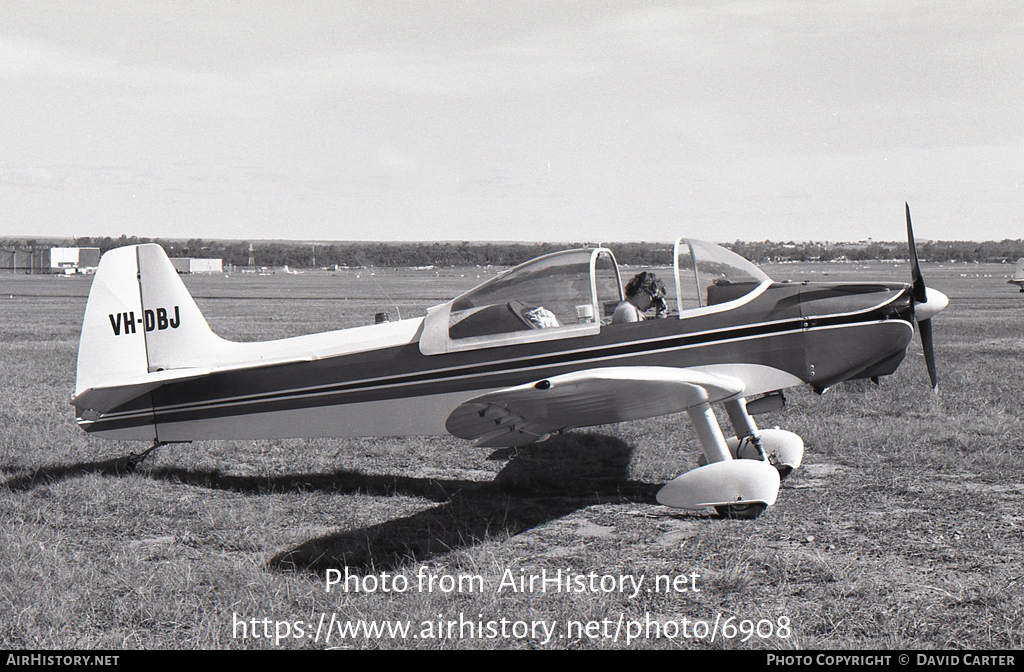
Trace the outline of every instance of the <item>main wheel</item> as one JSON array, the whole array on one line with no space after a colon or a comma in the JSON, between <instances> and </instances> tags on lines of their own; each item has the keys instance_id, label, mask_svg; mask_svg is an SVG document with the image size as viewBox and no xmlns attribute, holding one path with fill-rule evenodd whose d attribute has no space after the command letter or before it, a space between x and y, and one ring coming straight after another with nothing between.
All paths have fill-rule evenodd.
<instances>
[{"instance_id":1,"label":"main wheel","mask_svg":"<svg viewBox=\"0 0 1024 672\"><path fill-rule=\"evenodd\" d=\"M724 518L749 520L758 518L767 508L767 504L761 503L752 503L748 504L722 505L715 506L716 512Z\"/></svg>"}]
</instances>

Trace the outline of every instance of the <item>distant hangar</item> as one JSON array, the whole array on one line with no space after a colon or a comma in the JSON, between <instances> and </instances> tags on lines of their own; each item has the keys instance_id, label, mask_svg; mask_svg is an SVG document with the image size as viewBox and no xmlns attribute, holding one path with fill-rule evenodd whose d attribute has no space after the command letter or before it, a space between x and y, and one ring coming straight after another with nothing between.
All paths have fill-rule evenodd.
<instances>
[{"instance_id":1,"label":"distant hangar","mask_svg":"<svg viewBox=\"0 0 1024 672\"><path fill-rule=\"evenodd\" d=\"M100 249L96 247L54 247L41 250L0 250L0 270L15 272L70 275L78 273L94 273L100 260Z\"/></svg>"},{"instance_id":2,"label":"distant hangar","mask_svg":"<svg viewBox=\"0 0 1024 672\"><path fill-rule=\"evenodd\" d=\"M101 254L99 247L51 247L53 248L30 250L0 249L0 271L21 272L32 274L52 274L71 275L81 273L94 273L98 266ZM223 273L223 260L204 258L174 258L170 260L179 274L214 273Z\"/></svg>"},{"instance_id":3,"label":"distant hangar","mask_svg":"<svg viewBox=\"0 0 1024 672\"><path fill-rule=\"evenodd\" d=\"M221 273L223 269L223 259L195 258L170 258L174 267L179 274L212 273Z\"/></svg>"}]
</instances>

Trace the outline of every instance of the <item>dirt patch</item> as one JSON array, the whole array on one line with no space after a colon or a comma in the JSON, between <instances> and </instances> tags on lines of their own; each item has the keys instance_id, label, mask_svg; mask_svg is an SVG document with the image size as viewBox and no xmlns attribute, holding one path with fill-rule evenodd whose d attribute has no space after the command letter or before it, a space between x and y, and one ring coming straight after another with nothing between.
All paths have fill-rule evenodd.
<instances>
[{"instance_id":1,"label":"dirt patch","mask_svg":"<svg viewBox=\"0 0 1024 672\"><path fill-rule=\"evenodd\" d=\"M826 483L829 478L837 474L842 473L844 467L831 463L812 463L810 464L805 464L795 471L791 477L785 481L785 486L794 489L803 489L820 487Z\"/></svg>"}]
</instances>

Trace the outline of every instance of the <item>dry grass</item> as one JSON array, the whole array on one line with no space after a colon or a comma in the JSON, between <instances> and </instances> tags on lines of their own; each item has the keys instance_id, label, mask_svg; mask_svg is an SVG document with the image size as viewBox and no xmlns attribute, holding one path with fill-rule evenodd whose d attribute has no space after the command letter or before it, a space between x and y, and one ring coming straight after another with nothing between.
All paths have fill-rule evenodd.
<instances>
[{"instance_id":1,"label":"dry grass","mask_svg":"<svg viewBox=\"0 0 1024 672\"><path fill-rule=\"evenodd\" d=\"M625 648L751 648L806 649L975 648L1015 650L1024 646L1024 531L1021 409L1024 405L1024 298L1005 283L1003 267L925 268L928 283L950 294L951 307L935 320L942 395L932 397L916 341L901 370L880 385L847 384L819 398L804 389L791 392L787 410L758 420L799 432L808 444L804 467L784 482L778 503L757 521L724 521L709 513L674 512L653 503L659 485L693 466L698 451L689 426L678 416L597 428L520 450L479 451L452 437L337 441L211 442L163 447L131 475L120 473L116 458L141 447L90 439L76 428L67 402L73 386L77 338L89 280L0 276L0 358L6 386L0 404L0 642L2 648ZM371 280L362 274L188 279L214 329L234 339L274 337L369 322L378 310L413 314L493 274L493 270L381 272ZM499 592L503 579L540 576L542 571L640 578L698 576L699 592ZM620 619L653 627L734 618L735 638L635 637L613 636ZM321 614L338 622L411 621L417 637L312 638ZM553 635L510 628L506 636L482 637L424 631L428 623L462 620L558 623ZM768 270L775 277L836 280L885 274L901 281L907 269L878 264L871 268L793 266ZM401 574L411 587L403 593L325 591L325 581L346 566L364 581ZM415 584L419 576L478 578L483 589L427 592ZM285 622L293 629L281 641L252 637L254 618L281 636ZM598 623L597 636L565 627L571 621ZM298 622L308 624L303 637L294 637Z\"/></svg>"}]
</instances>

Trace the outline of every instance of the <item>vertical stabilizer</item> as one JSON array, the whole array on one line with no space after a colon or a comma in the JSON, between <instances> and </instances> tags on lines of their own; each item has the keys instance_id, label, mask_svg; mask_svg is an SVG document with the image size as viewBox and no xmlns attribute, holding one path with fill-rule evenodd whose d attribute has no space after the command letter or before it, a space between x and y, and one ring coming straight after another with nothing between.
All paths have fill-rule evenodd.
<instances>
[{"instance_id":1,"label":"vertical stabilizer","mask_svg":"<svg viewBox=\"0 0 1024 672\"><path fill-rule=\"evenodd\" d=\"M113 386L118 381L139 377L149 371L144 334L144 321L138 277L138 258L135 245L109 250L101 259L92 283L83 322L79 351L76 382L76 396L89 388Z\"/></svg>"},{"instance_id":2,"label":"vertical stabilizer","mask_svg":"<svg viewBox=\"0 0 1024 672\"><path fill-rule=\"evenodd\" d=\"M80 343L76 384L76 396L91 388L106 388L134 383L155 372L194 367L209 359L209 355L224 341L214 334L160 245L146 244L113 249L103 255L94 278L86 309Z\"/></svg>"}]
</instances>

